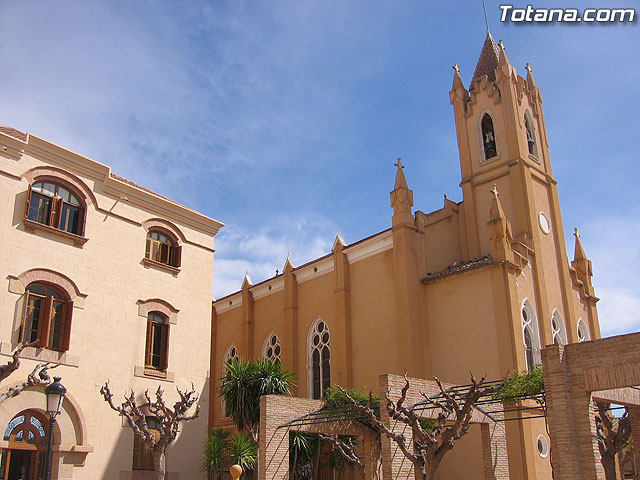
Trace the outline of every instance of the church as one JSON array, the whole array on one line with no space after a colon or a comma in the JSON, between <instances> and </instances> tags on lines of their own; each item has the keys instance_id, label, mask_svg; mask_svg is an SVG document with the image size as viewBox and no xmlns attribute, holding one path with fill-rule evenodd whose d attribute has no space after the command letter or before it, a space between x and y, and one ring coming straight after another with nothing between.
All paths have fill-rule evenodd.
<instances>
[{"instance_id":1,"label":"church","mask_svg":"<svg viewBox=\"0 0 640 480\"><path fill-rule=\"evenodd\" d=\"M437 376L445 382L463 384L469 382L469 370L490 380L502 379L508 372L524 371L541 362L540 351L545 345L572 343L601 338L591 268L576 229L573 261L568 259L556 182L552 172L541 94L528 63L524 76L510 63L504 47L487 34L470 84L465 88L456 64L449 96L455 119L463 199L459 204L445 198L442 208L429 213L413 209L411 159L398 160L390 197L391 221L388 229L347 245L338 233L329 254L298 266L288 257L281 273L254 285L247 274L239 291L212 302L209 427L232 427L218 390L228 360L266 358L281 361L285 368L296 373L296 396L318 399L330 385L377 390L379 376L386 373L427 379ZM538 480L552 478L548 452L549 439L543 418L527 419L527 412L513 412L510 417L521 420L506 422L509 467L512 480ZM471 431L446 458L439 470L442 479L483 479L479 432Z\"/></svg>"}]
</instances>

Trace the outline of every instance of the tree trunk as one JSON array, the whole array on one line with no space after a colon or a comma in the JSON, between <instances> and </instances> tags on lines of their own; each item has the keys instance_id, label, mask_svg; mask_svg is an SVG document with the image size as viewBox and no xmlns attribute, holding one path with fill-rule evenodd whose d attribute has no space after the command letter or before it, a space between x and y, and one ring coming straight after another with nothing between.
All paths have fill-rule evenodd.
<instances>
[{"instance_id":1,"label":"tree trunk","mask_svg":"<svg viewBox=\"0 0 640 480\"><path fill-rule=\"evenodd\" d=\"M153 457L155 473L155 480L166 480L166 458L164 450L159 450L153 449Z\"/></svg>"},{"instance_id":2,"label":"tree trunk","mask_svg":"<svg viewBox=\"0 0 640 480\"><path fill-rule=\"evenodd\" d=\"M616 465L615 459L615 455L607 455L609 454L601 455L601 459L605 474L606 480L617 480Z\"/></svg>"}]
</instances>

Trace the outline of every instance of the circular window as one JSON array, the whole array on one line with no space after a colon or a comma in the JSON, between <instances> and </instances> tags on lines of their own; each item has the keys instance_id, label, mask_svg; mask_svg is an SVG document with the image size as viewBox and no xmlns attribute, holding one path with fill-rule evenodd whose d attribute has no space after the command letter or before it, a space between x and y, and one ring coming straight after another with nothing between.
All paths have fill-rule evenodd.
<instances>
[{"instance_id":1,"label":"circular window","mask_svg":"<svg viewBox=\"0 0 640 480\"><path fill-rule=\"evenodd\" d=\"M550 222L548 218L544 212L540 212L539 215L539 224L541 229L545 234L549 234L551 230Z\"/></svg>"},{"instance_id":2,"label":"circular window","mask_svg":"<svg viewBox=\"0 0 640 480\"><path fill-rule=\"evenodd\" d=\"M545 436L543 435L539 435L537 439L537 446L538 454L543 458L547 457L549 451L549 447L548 442Z\"/></svg>"}]
</instances>

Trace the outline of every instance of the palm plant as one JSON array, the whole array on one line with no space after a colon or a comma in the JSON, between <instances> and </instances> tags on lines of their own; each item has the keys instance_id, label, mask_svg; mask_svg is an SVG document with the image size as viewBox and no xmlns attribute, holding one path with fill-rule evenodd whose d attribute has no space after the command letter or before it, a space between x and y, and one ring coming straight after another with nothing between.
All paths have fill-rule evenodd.
<instances>
[{"instance_id":1,"label":"palm plant","mask_svg":"<svg viewBox=\"0 0 640 480\"><path fill-rule=\"evenodd\" d=\"M251 472L257 464L257 445L250 435L241 432L231 439L230 444L231 459L234 464L240 465L245 472Z\"/></svg>"},{"instance_id":2,"label":"palm plant","mask_svg":"<svg viewBox=\"0 0 640 480\"><path fill-rule=\"evenodd\" d=\"M225 453L231 448L231 432L220 428L219 428L209 430L207 438L204 444L202 463L202 471L213 474L227 467L224 457Z\"/></svg>"},{"instance_id":3,"label":"palm plant","mask_svg":"<svg viewBox=\"0 0 640 480\"><path fill-rule=\"evenodd\" d=\"M309 434L303 432L289 431L289 467L291 474L291 478L297 480L311 480L313 477L313 459L319 447L319 439L317 435Z\"/></svg>"},{"instance_id":4,"label":"palm plant","mask_svg":"<svg viewBox=\"0 0 640 480\"><path fill-rule=\"evenodd\" d=\"M261 396L270 394L281 395L291 395L291 387L295 384L293 380L293 373L282 368L281 363L263 359L253 361L249 360L243 361L232 360L225 365L226 372L221 381L220 393L224 397L228 414L233 420L238 430L248 432L257 444L260 416L259 405Z\"/></svg>"}]
</instances>

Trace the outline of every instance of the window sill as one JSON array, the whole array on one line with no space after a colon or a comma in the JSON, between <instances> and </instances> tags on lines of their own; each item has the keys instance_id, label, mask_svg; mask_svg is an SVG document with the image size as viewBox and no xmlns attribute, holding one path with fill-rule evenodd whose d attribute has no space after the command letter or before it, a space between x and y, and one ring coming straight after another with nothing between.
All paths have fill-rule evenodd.
<instances>
[{"instance_id":1,"label":"window sill","mask_svg":"<svg viewBox=\"0 0 640 480\"><path fill-rule=\"evenodd\" d=\"M145 268L153 268L166 271L170 273L174 276L176 276L181 272L180 268L154 261L147 258L143 258L142 262Z\"/></svg>"},{"instance_id":2,"label":"window sill","mask_svg":"<svg viewBox=\"0 0 640 480\"><path fill-rule=\"evenodd\" d=\"M82 248L88 240L88 238L61 230L57 228L39 223L26 218L23 220L25 231L32 232L38 230L47 232L69 239L73 241L75 246Z\"/></svg>"},{"instance_id":3,"label":"window sill","mask_svg":"<svg viewBox=\"0 0 640 480\"><path fill-rule=\"evenodd\" d=\"M31 359L41 362L54 363L67 366L75 367L79 367L79 357L65 352L34 347L26 347L20 355L20 359ZM6 342L0 342L0 355L12 356L14 350L11 344Z\"/></svg>"},{"instance_id":4,"label":"window sill","mask_svg":"<svg viewBox=\"0 0 640 480\"><path fill-rule=\"evenodd\" d=\"M158 380L173 383L175 379L175 373L168 371L161 371L146 367L142 366L134 366L134 376L138 377Z\"/></svg>"}]
</instances>

